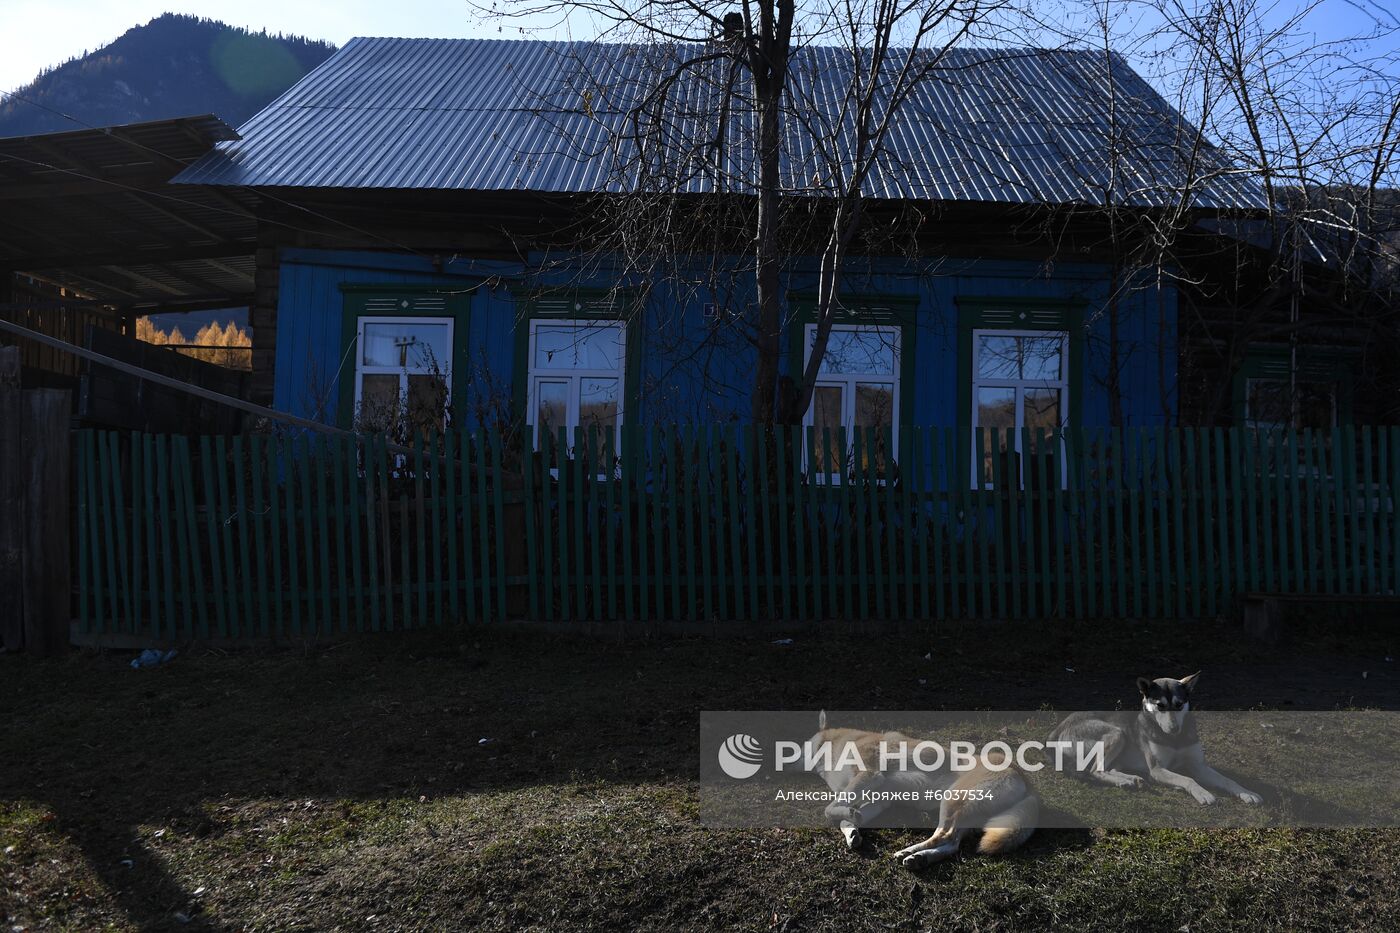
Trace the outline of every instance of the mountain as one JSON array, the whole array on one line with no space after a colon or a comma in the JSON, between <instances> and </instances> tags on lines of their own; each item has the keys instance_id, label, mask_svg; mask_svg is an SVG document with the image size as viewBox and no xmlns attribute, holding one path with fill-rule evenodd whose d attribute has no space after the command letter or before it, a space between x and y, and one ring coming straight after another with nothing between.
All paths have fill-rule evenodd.
<instances>
[{"instance_id":1,"label":"mountain","mask_svg":"<svg viewBox=\"0 0 1400 933\"><path fill-rule=\"evenodd\" d=\"M332 44L300 37L255 33L214 20L167 13L132 29L104 47L44 71L33 82L15 91L16 97L0 98L0 137L79 129L84 125L103 126L212 113L236 128L336 50Z\"/></svg>"}]
</instances>

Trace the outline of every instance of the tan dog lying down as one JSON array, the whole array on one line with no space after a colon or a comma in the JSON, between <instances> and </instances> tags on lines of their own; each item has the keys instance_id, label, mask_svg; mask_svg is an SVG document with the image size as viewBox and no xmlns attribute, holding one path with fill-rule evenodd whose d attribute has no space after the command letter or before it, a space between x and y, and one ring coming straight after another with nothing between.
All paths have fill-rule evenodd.
<instances>
[{"instance_id":1,"label":"tan dog lying down","mask_svg":"<svg viewBox=\"0 0 1400 933\"><path fill-rule=\"evenodd\" d=\"M826 807L826 817L839 823L850 849L862 844L861 828L892 804L878 799L860 805L863 790L878 798L886 793L916 791L921 801L930 789L944 799L903 805L932 810L936 804L940 817L933 835L894 854L906 867L915 868L955 856L965 833L980 828L981 836L977 851L982 854L1006 853L1022 844L1032 835L1039 812L1039 799L1013 763L1002 771L987 766L1003 764L1002 754L997 750L982 754L970 770L954 771L948 760L931 772L914 766L881 768L880 744L893 748L903 742L911 749L920 741L897 732L880 733L854 729L828 728L826 712L821 711L818 731L811 741L814 748L829 741L832 747L830 762L836 770L817 770L832 792L855 794L854 803L833 802ZM848 743L854 744L861 764L853 764L842 751Z\"/></svg>"}]
</instances>

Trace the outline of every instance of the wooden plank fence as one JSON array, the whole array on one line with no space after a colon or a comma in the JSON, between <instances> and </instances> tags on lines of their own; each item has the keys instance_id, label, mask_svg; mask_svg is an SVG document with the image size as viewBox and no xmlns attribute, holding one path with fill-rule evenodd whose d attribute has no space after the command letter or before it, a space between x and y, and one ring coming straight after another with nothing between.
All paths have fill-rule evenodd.
<instances>
[{"instance_id":1,"label":"wooden plank fence","mask_svg":"<svg viewBox=\"0 0 1400 933\"><path fill-rule=\"evenodd\" d=\"M1394 496L1400 485L1400 430L1383 427L1265 433L1241 429L1066 429L1047 434L918 427L838 434L730 426L624 428L621 435L582 432L571 449L562 432L532 450L494 430L455 431L416 446L414 456L392 453L380 438L198 437L79 432L79 623L85 631L169 637L294 637L524 618L550 621L835 619L1209 617L1230 611L1239 594L1256 591L1363 596L1397 594L1400 535Z\"/></svg>"},{"instance_id":2,"label":"wooden plank fence","mask_svg":"<svg viewBox=\"0 0 1400 933\"><path fill-rule=\"evenodd\" d=\"M72 398L67 390L47 388L21 389L19 347L0 347L0 648L7 652L24 651L40 656L60 652L67 643L70 617L70 478L69 423Z\"/></svg>"}]
</instances>

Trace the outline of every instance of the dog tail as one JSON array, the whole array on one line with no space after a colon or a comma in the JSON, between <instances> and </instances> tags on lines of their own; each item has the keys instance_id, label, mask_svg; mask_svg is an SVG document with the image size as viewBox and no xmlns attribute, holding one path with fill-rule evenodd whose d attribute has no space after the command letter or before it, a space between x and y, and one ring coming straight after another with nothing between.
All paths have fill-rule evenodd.
<instances>
[{"instance_id":1,"label":"dog tail","mask_svg":"<svg viewBox=\"0 0 1400 933\"><path fill-rule=\"evenodd\" d=\"M977 850L980 854L992 854L1008 852L1020 846L1033 834L1040 807L1038 797L1033 794L1029 794L1010 808L989 820L985 825Z\"/></svg>"}]
</instances>

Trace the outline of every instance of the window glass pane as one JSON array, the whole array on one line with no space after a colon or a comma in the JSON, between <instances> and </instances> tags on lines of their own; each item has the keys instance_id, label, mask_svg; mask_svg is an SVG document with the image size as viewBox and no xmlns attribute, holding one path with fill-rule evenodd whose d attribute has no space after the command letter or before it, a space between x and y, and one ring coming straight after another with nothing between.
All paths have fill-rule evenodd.
<instances>
[{"instance_id":1,"label":"window glass pane","mask_svg":"<svg viewBox=\"0 0 1400 933\"><path fill-rule=\"evenodd\" d=\"M1247 405L1248 421L1252 426L1269 428L1286 426L1291 421L1291 408L1287 383L1281 380L1263 379L1253 379L1247 381Z\"/></svg>"},{"instance_id":2,"label":"window glass pane","mask_svg":"<svg viewBox=\"0 0 1400 933\"><path fill-rule=\"evenodd\" d=\"M536 385L535 397L536 401L535 423L542 435L547 435L553 440L557 440L557 430L567 425L568 381L538 381Z\"/></svg>"},{"instance_id":3,"label":"window glass pane","mask_svg":"<svg viewBox=\"0 0 1400 933\"><path fill-rule=\"evenodd\" d=\"M1061 377L1064 337L1057 335L1042 337L1027 337L1019 338L1021 345L1021 378L1032 380L1058 381Z\"/></svg>"},{"instance_id":4,"label":"window glass pane","mask_svg":"<svg viewBox=\"0 0 1400 933\"><path fill-rule=\"evenodd\" d=\"M979 426L989 430L983 431L982 448L980 452L982 477L983 482L991 483L995 476L993 464L995 453L1007 451L1007 429L1016 427L1016 390L1012 388L996 388L982 387L977 390L977 417Z\"/></svg>"},{"instance_id":5,"label":"window glass pane","mask_svg":"<svg viewBox=\"0 0 1400 933\"><path fill-rule=\"evenodd\" d=\"M990 334L978 336L977 376L987 378L1057 381L1062 378L1065 336L1059 334L1043 336L1015 336Z\"/></svg>"},{"instance_id":6,"label":"window glass pane","mask_svg":"<svg viewBox=\"0 0 1400 933\"><path fill-rule=\"evenodd\" d=\"M1060 391L1056 389L1047 389L1029 388L1024 391L1024 410L1025 426L1034 429L1053 429L1060 426ZM1041 433L1033 430L1033 434Z\"/></svg>"},{"instance_id":7,"label":"window glass pane","mask_svg":"<svg viewBox=\"0 0 1400 933\"><path fill-rule=\"evenodd\" d=\"M881 426L893 425L893 409L894 389L893 384L860 383L856 387L855 404L855 424L860 427Z\"/></svg>"},{"instance_id":8,"label":"window glass pane","mask_svg":"<svg viewBox=\"0 0 1400 933\"><path fill-rule=\"evenodd\" d=\"M407 411L410 425L415 436L422 433L435 434L442 430L448 401L448 389L446 381L439 376L410 374L408 378Z\"/></svg>"},{"instance_id":9,"label":"window glass pane","mask_svg":"<svg viewBox=\"0 0 1400 933\"><path fill-rule=\"evenodd\" d=\"M841 435L843 408L841 387L817 385L814 390L812 402L817 456L816 468L819 473L839 472L844 458L841 452ZM830 429L829 441L823 442L823 429Z\"/></svg>"},{"instance_id":10,"label":"window glass pane","mask_svg":"<svg viewBox=\"0 0 1400 933\"><path fill-rule=\"evenodd\" d=\"M586 429L614 429L618 422L619 381L615 379L594 379L584 378L582 382L580 395L579 418L580 425ZM602 442L595 434L594 441Z\"/></svg>"},{"instance_id":11,"label":"window glass pane","mask_svg":"<svg viewBox=\"0 0 1400 933\"><path fill-rule=\"evenodd\" d=\"M533 367L537 369L584 369L620 371L622 367L624 332L620 325L602 322L583 322L540 325L536 327Z\"/></svg>"},{"instance_id":12,"label":"window glass pane","mask_svg":"<svg viewBox=\"0 0 1400 933\"><path fill-rule=\"evenodd\" d=\"M400 376L392 374L366 374L362 376L361 397L356 419L361 430L373 432L387 431L396 423L400 407L399 390Z\"/></svg>"},{"instance_id":13,"label":"window glass pane","mask_svg":"<svg viewBox=\"0 0 1400 933\"><path fill-rule=\"evenodd\" d=\"M893 375L898 355L896 333L874 330L834 330L829 334L827 348L820 370L823 374L856 374ZM815 328L809 328L809 349L815 341Z\"/></svg>"},{"instance_id":14,"label":"window glass pane","mask_svg":"<svg viewBox=\"0 0 1400 933\"><path fill-rule=\"evenodd\" d=\"M987 387L980 387L977 393L977 424L986 427L1014 427L1016 423L1015 414L1016 392L1015 388Z\"/></svg>"},{"instance_id":15,"label":"window glass pane","mask_svg":"<svg viewBox=\"0 0 1400 933\"><path fill-rule=\"evenodd\" d=\"M1005 379L1014 379L1019 377L1019 351L1018 338L1009 336L993 335L983 335L978 338L978 375L982 377Z\"/></svg>"},{"instance_id":16,"label":"window glass pane","mask_svg":"<svg viewBox=\"0 0 1400 933\"><path fill-rule=\"evenodd\" d=\"M893 423L893 410L894 388L892 384L869 383L858 383L856 387L854 416L856 428L890 428ZM886 446L892 441L889 430L874 431L872 437L862 431L861 442L864 462L862 466L868 469L872 462L870 444L874 445L874 465L877 473L883 475L886 464Z\"/></svg>"},{"instance_id":17,"label":"window glass pane","mask_svg":"<svg viewBox=\"0 0 1400 933\"><path fill-rule=\"evenodd\" d=\"M365 322L363 326L361 353L361 365L389 367L418 372L449 372L451 367L451 348L450 323L437 323Z\"/></svg>"},{"instance_id":18,"label":"window glass pane","mask_svg":"<svg viewBox=\"0 0 1400 933\"><path fill-rule=\"evenodd\" d=\"M1281 379L1250 379L1247 383L1247 413L1249 426L1268 429L1288 427L1294 421L1289 382ZM1296 384L1298 394L1297 415L1297 428L1323 430L1333 428L1336 423L1336 383L1300 382Z\"/></svg>"},{"instance_id":19,"label":"window glass pane","mask_svg":"<svg viewBox=\"0 0 1400 933\"><path fill-rule=\"evenodd\" d=\"M1300 429L1312 429L1325 430L1336 426L1336 385L1332 383L1300 383L1299 388L1300 396L1299 403Z\"/></svg>"}]
</instances>

